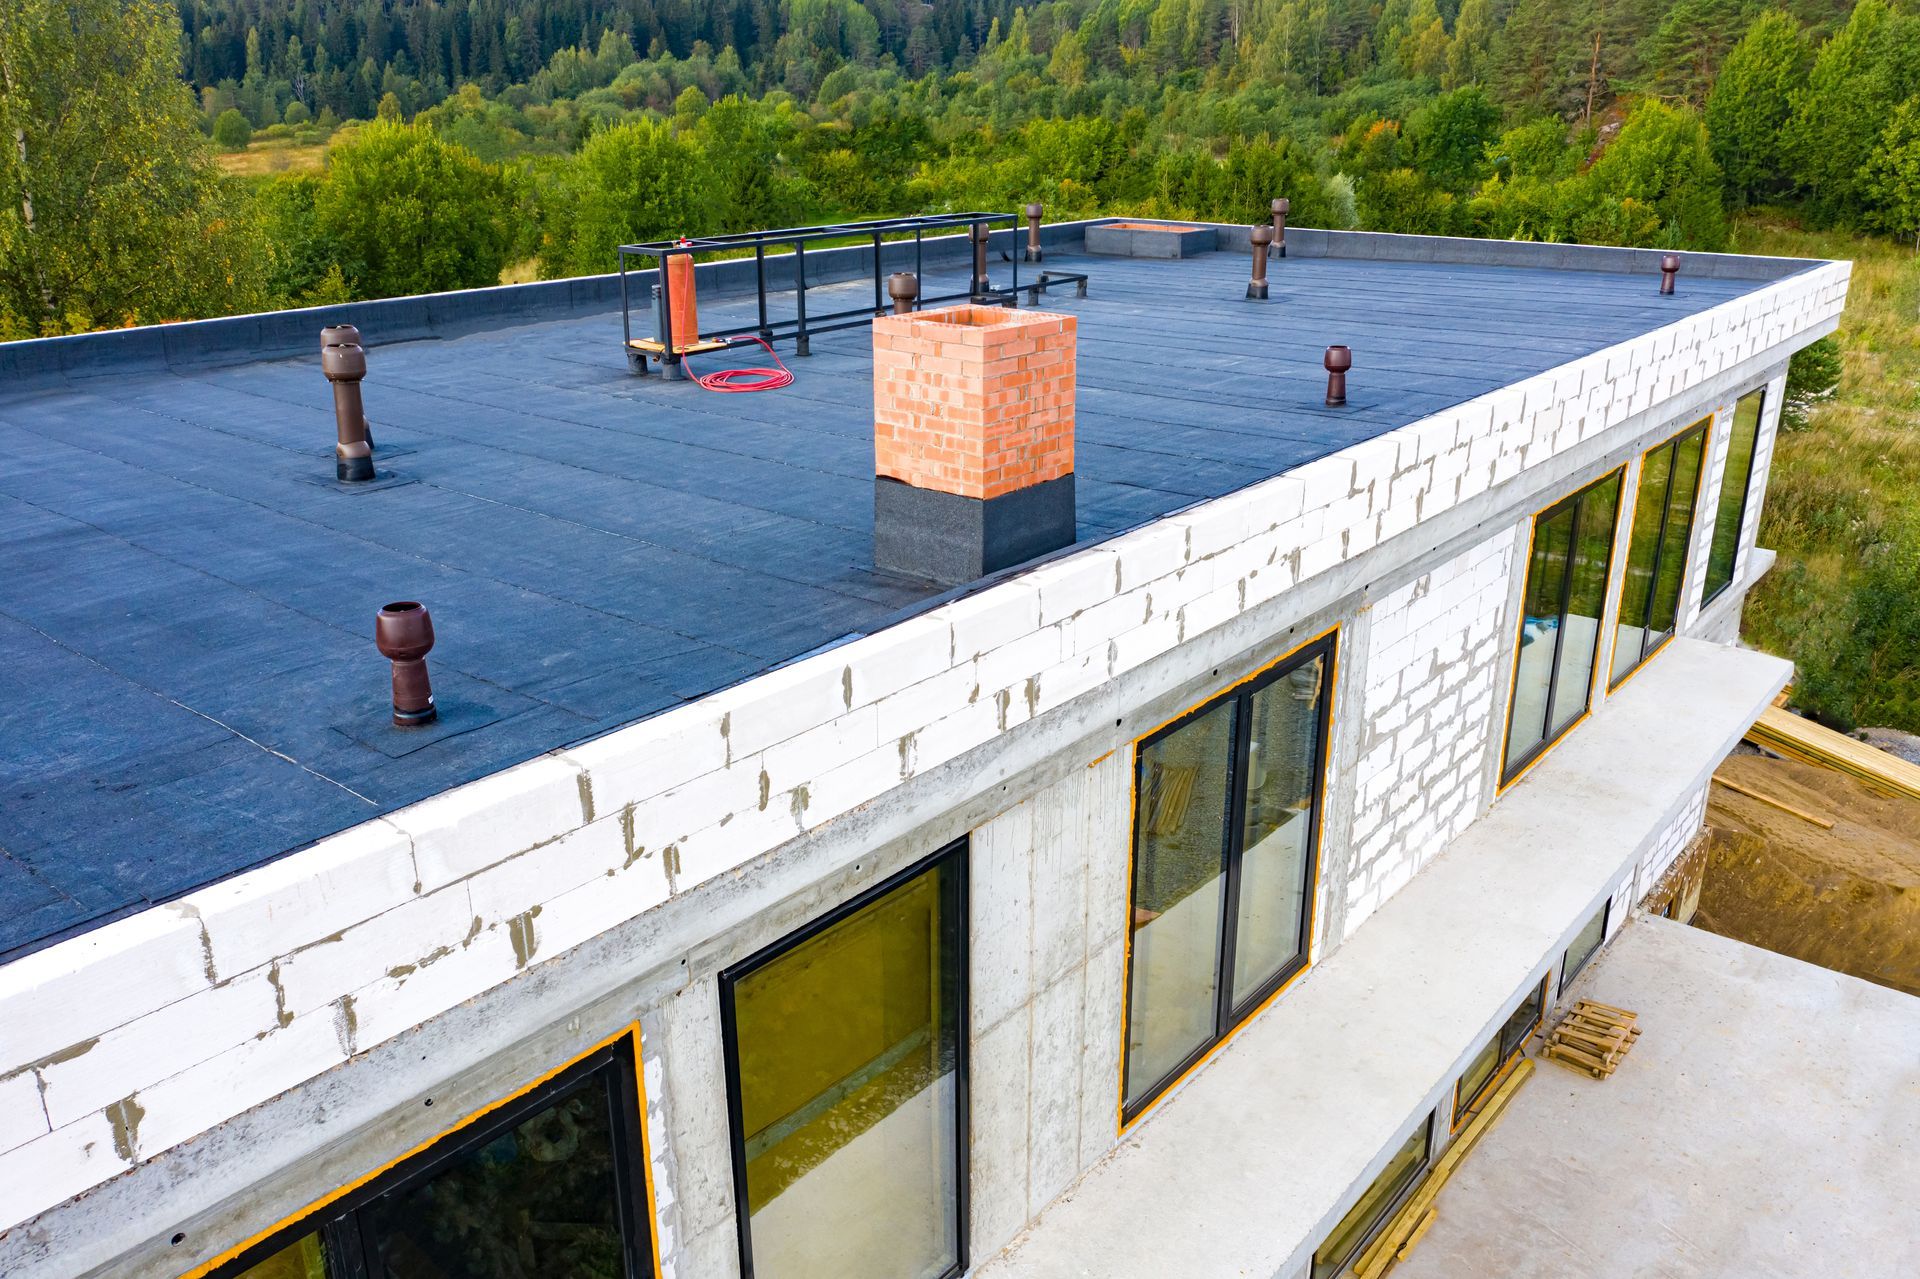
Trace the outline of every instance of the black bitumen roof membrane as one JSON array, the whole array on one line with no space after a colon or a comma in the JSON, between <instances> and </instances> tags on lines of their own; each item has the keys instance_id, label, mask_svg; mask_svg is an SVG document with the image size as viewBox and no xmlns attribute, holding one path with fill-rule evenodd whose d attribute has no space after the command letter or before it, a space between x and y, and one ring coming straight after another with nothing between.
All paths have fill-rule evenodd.
<instances>
[{"instance_id":1,"label":"black bitumen roof membrane","mask_svg":"<svg viewBox=\"0 0 1920 1279\"><path fill-rule=\"evenodd\" d=\"M333 482L331 391L314 356L214 367L102 370L0 389L0 958L184 893L372 817L705 694L929 604L937 590L872 569L871 335L863 327L816 338L789 390L729 396L626 372L617 312L386 346L370 331L366 404L385 481L351 491ZM1659 298L1651 275L1297 257L1273 263L1271 301L1245 302L1246 256L1226 251L1177 262L1051 254L1047 267L1090 272L1090 296L1052 292L1040 306L1080 316L1077 469L1079 539L1085 544L1251 483L1758 287L1757 282L1684 277L1679 297ZM371 642L375 610L396 598L427 602L439 637L430 662L441 718L429 729L392 727L387 666ZM1338 341L1355 351L1348 408L1324 408L1321 352ZM702 319L744 322L752 301L703 299ZM693 360L696 371L767 362L758 348ZM964 288L958 276L928 280L929 293ZM853 306L870 284L839 285Z\"/></svg>"}]
</instances>

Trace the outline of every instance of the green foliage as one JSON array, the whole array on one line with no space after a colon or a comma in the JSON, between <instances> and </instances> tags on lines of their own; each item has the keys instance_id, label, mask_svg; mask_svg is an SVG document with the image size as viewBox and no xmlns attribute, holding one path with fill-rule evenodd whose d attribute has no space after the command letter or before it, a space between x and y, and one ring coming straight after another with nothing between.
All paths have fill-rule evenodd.
<instances>
[{"instance_id":1,"label":"green foliage","mask_svg":"<svg viewBox=\"0 0 1920 1279\"><path fill-rule=\"evenodd\" d=\"M1920 253L1920 95L1903 101L1886 125L1861 174L1869 224L1894 236L1913 239L1916 253Z\"/></svg>"},{"instance_id":2,"label":"green foliage","mask_svg":"<svg viewBox=\"0 0 1920 1279\"><path fill-rule=\"evenodd\" d=\"M1416 166L1443 189L1464 193L1484 174L1487 147L1496 137L1502 113L1476 85L1442 95L1410 116L1405 125L1404 135Z\"/></svg>"},{"instance_id":3,"label":"green foliage","mask_svg":"<svg viewBox=\"0 0 1920 1279\"><path fill-rule=\"evenodd\" d=\"M1783 194L1788 180L1788 156L1784 141L1793 90L1804 80L1812 57L1796 18L1774 9L1757 17L1726 59L1705 103L1704 120L1711 138L1714 157L1723 170L1728 200L1738 208L1756 199Z\"/></svg>"},{"instance_id":4,"label":"green foliage","mask_svg":"<svg viewBox=\"0 0 1920 1279\"><path fill-rule=\"evenodd\" d=\"M1786 430L1800 430L1806 427L1813 406L1834 393L1840 381L1842 366L1840 347L1836 339L1829 335L1796 352L1790 361L1782 406L1781 427Z\"/></svg>"},{"instance_id":5,"label":"green foliage","mask_svg":"<svg viewBox=\"0 0 1920 1279\"><path fill-rule=\"evenodd\" d=\"M240 111L234 108L228 108L219 115L213 126L213 137L215 142L224 149L234 151L245 149L251 140L253 132L252 125Z\"/></svg>"},{"instance_id":6,"label":"green foliage","mask_svg":"<svg viewBox=\"0 0 1920 1279\"><path fill-rule=\"evenodd\" d=\"M320 232L328 238L343 275L359 297L379 297L431 292L496 284L514 238L510 227L517 191L507 172L444 140L427 127L382 120L366 125L332 147L325 180L314 196L314 216Z\"/></svg>"},{"instance_id":7,"label":"green foliage","mask_svg":"<svg viewBox=\"0 0 1920 1279\"><path fill-rule=\"evenodd\" d=\"M288 125L296 127L308 123L311 119L311 113L304 103L296 99L288 104L283 115L283 122Z\"/></svg>"},{"instance_id":8,"label":"green foliage","mask_svg":"<svg viewBox=\"0 0 1920 1279\"><path fill-rule=\"evenodd\" d=\"M194 96L177 78L178 19L172 7L146 0L7 0L0 31L0 191L0 335L19 336L73 332L101 326L229 313L263 305L263 246L247 203L217 169L197 128Z\"/></svg>"},{"instance_id":9,"label":"green foliage","mask_svg":"<svg viewBox=\"0 0 1920 1279\"><path fill-rule=\"evenodd\" d=\"M616 269L615 250L620 244L697 233L712 225L715 216L714 195L699 148L662 125L637 120L592 135L572 164L561 170L541 201L545 216L538 253L543 274L550 276L598 273Z\"/></svg>"},{"instance_id":10,"label":"green foliage","mask_svg":"<svg viewBox=\"0 0 1920 1279\"><path fill-rule=\"evenodd\" d=\"M1920 73L1920 51L1914 47L1919 19L1901 17L1880 0L1861 0L1844 28L1819 49L1805 83L1791 95L1792 110L1783 140L1798 185L1805 194L1809 209L1825 223L1858 223L1864 205L1863 172L1886 120L1898 102L1909 96Z\"/></svg>"},{"instance_id":11,"label":"green foliage","mask_svg":"<svg viewBox=\"0 0 1920 1279\"><path fill-rule=\"evenodd\" d=\"M1646 99L1635 108L1613 143L1605 149L1586 175L1596 201L1634 202L1650 210L1660 223L1660 246L1718 250L1725 248L1727 231L1721 198L1722 173L1713 158L1706 129L1697 116L1685 109Z\"/></svg>"},{"instance_id":12,"label":"green foliage","mask_svg":"<svg viewBox=\"0 0 1920 1279\"><path fill-rule=\"evenodd\" d=\"M1920 524L1909 516L1892 521L1863 552L1858 580L1843 599L1828 602L1820 628L1822 642L1797 652L1794 702L1844 731L1865 724L1912 728L1920 723Z\"/></svg>"}]
</instances>

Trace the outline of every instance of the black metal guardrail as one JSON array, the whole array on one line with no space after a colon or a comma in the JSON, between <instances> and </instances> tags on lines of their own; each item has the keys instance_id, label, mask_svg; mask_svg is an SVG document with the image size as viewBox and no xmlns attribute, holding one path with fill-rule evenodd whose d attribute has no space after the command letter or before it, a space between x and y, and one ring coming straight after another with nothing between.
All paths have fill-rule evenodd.
<instances>
[{"instance_id":1,"label":"black metal guardrail","mask_svg":"<svg viewBox=\"0 0 1920 1279\"><path fill-rule=\"evenodd\" d=\"M668 376L674 375L683 352L699 347L671 340L672 288L669 261L673 256L752 250L758 316L754 322L701 333L701 343L723 344L731 338L755 335L769 342L793 338L796 356L809 355L811 335L864 325L889 310L882 253L887 243L904 244L911 234L913 272L923 277L923 240L926 233L967 229L973 248L972 274L966 291L920 297L920 306L961 301L1015 306L1020 289L1018 244L1006 255L1011 263L1012 281L1004 287L994 285L988 276L989 246L996 225L1017 237L1019 216L1009 213L969 212L847 222L805 227L675 239L623 245L618 250L624 348L632 371L645 374L648 356L659 360ZM810 315L807 306L806 246L812 242L870 238L872 244L872 304ZM652 270L656 282L649 308L655 313L655 338L636 339L633 332L633 301L628 284L629 259L653 260ZM782 319L769 315L768 249L790 248L794 315Z\"/></svg>"}]
</instances>

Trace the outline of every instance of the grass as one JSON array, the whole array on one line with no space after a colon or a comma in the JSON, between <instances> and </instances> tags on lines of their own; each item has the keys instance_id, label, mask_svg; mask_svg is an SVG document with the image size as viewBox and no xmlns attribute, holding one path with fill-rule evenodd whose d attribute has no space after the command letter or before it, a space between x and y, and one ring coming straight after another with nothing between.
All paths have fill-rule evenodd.
<instances>
[{"instance_id":1,"label":"grass","mask_svg":"<svg viewBox=\"0 0 1920 1279\"><path fill-rule=\"evenodd\" d=\"M1758 538L1779 552L1779 563L1751 596L1744 619L1747 641L1793 659L1800 670L1793 697L1797 706L1842 729L1870 723L1920 732L1920 258L1906 245L1847 232L1808 232L1777 216L1760 215L1743 222L1736 231L1735 251L1853 260L1852 282L1839 333L1843 373L1835 395L1815 405L1804 428L1782 432L1777 444Z\"/></svg>"},{"instance_id":2,"label":"grass","mask_svg":"<svg viewBox=\"0 0 1920 1279\"><path fill-rule=\"evenodd\" d=\"M217 153L218 162L228 173L240 176L260 176L288 172L318 172L322 167L326 146L324 142L302 143L289 139L266 139L252 142L242 151Z\"/></svg>"}]
</instances>

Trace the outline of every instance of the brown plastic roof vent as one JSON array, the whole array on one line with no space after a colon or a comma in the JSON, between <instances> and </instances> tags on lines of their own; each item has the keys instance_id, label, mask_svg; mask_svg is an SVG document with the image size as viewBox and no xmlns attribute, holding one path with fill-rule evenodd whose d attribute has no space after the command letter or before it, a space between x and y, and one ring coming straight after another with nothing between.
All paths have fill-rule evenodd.
<instances>
[{"instance_id":1,"label":"brown plastic roof vent","mask_svg":"<svg viewBox=\"0 0 1920 1279\"><path fill-rule=\"evenodd\" d=\"M332 386L337 425L336 478L343 482L363 482L375 479L370 428L364 413L360 384L366 373L366 359L359 332L354 325L324 327L321 333L323 369Z\"/></svg>"},{"instance_id":2,"label":"brown plastic roof vent","mask_svg":"<svg viewBox=\"0 0 1920 1279\"><path fill-rule=\"evenodd\" d=\"M398 601L383 606L377 614L375 638L378 649L392 664L393 721L396 726L413 727L431 723L438 717L425 658L436 642L431 618L426 606L414 601Z\"/></svg>"}]
</instances>

